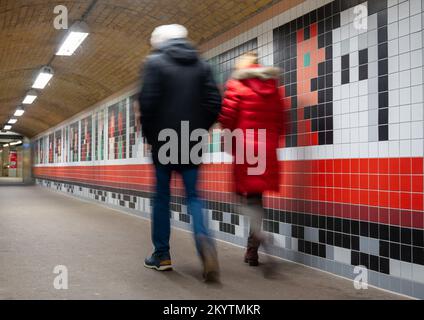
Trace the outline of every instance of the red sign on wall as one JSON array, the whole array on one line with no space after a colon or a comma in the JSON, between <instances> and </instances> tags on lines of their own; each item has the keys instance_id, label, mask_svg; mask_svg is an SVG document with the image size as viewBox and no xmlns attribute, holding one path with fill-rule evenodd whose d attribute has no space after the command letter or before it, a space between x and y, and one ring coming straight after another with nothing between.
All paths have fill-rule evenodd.
<instances>
[{"instance_id":1,"label":"red sign on wall","mask_svg":"<svg viewBox=\"0 0 424 320\"><path fill-rule=\"evenodd\" d=\"M9 169L17 169L17 152L13 151L12 150L9 154Z\"/></svg>"}]
</instances>

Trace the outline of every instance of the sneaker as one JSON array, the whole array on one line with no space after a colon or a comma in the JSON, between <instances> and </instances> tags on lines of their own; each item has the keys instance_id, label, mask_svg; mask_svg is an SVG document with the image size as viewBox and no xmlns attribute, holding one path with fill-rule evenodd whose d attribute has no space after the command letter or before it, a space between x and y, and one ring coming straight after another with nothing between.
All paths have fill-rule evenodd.
<instances>
[{"instance_id":1,"label":"sneaker","mask_svg":"<svg viewBox=\"0 0 424 320\"><path fill-rule=\"evenodd\" d=\"M220 283L220 274L218 261L216 249L214 245L205 237L201 237L203 238L199 238L200 248L200 255L203 265L204 269L203 276L205 282L212 283Z\"/></svg>"},{"instance_id":2,"label":"sneaker","mask_svg":"<svg viewBox=\"0 0 424 320\"><path fill-rule=\"evenodd\" d=\"M151 257L145 259L144 265L146 268L153 269L159 271L168 271L172 270L172 264L170 256L159 256L154 254L153 253Z\"/></svg>"}]
</instances>

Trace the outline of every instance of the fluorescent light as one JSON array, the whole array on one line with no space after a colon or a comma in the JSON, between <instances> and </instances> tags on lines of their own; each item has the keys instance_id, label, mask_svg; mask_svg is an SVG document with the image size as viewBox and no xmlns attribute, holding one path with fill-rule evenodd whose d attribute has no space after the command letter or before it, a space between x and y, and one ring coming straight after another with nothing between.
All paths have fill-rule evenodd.
<instances>
[{"instance_id":1,"label":"fluorescent light","mask_svg":"<svg viewBox=\"0 0 424 320\"><path fill-rule=\"evenodd\" d=\"M8 124L14 124L19 120L15 119L10 119L8 122Z\"/></svg>"},{"instance_id":2,"label":"fluorescent light","mask_svg":"<svg viewBox=\"0 0 424 320\"><path fill-rule=\"evenodd\" d=\"M22 141L18 141L10 143L10 146L14 146L17 145L22 144Z\"/></svg>"},{"instance_id":3,"label":"fluorescent light","mask_svg":"<svg viewBox=\"0 0 424 320\"><path fill-rule=\"evenodd\" d=\"M25 104L32 104L37 98L37 93L34 91L32 90L28 92L25 98L22 103Z\"/></svg>"},{"instance_id":4,"label":"fluorescent light","mask_svg":"<svg viewBox=\"0 0 424 320\"><path fill-rule=\"evenodd\" d=\"M20 117L24 114L25 110L21 107L20 107L15 111L14 116L16 117Z\"/></svg>"},{"instance_id":5,"label":"fluorescent light","mask_svg":"<svg viewBox=\"0 0 424 320\"><path fill-rule=\"evenodd\" d=\"M12 126L10 125L5 125L4 128L4 130L8 131L6 130L11 130L12 128Z\"/></svg>"},{"instance_id":6,"label":"fluorescent light","mask_svg":"<svg viewBox=\"0 0 424 320\"><path fill-rule=\"evenodd\" d=\"M70 31L67 36L65 40L56 54L60 56L71 56L86 38L89 35L87 23L80 21L74 24L70 29Z\"/></svg>"},{"instance_id":7,"label":"fluorescent light","mask_svg":"<svg viewBox=\"0 0 424 320\"><path fill-rule=\"evenodd\" d=\"M39 73L32 87L32 88L37 89L44 89L49 82L53 76L53 72L52 68L45 66L47 67L43 67Z\"/></svg>"},{"instance_id":8,"label":"fluorescent light","mask_svg":"<svg viewBox=\"0 0 424 320\"><path fill-rule=\"evenodd\" d=\"M3 147L8 147L10 145L8 144L4 144Z\"/></svg>"}]
</instances>

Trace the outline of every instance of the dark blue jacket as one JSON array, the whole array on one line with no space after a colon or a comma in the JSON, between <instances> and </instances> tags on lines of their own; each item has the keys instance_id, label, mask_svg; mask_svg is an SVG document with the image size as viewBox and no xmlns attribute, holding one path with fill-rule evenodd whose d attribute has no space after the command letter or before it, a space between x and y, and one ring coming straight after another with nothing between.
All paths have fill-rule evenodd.
<instances>
[{"instance_id":1,"label":"dark blue jacket","mask_svg":"<svg viewBox=\"0 0 424 320\"><path fill-rule=\"evenodd\" d=\"M181 121L188 121L190 126L190 135L193 130L201 128L208 130L216 121L221 109L221 95L214 78L209 64L201 59L194 48L188 41L180 39L169 41L160 49L152 53L147 59L143 68L139 98L141 121L143 132L148 142L152 147L153 161L158 164L158 153L160 148L165 142L158 141L159 132L164 129L173 129L178 133L179 143L179 152L181 148L181 142L187 142L187 138L181 135ZM195 143L190 142L190 151ZM180 162L176 169L182 167ZM189 166L195 165L190 161ZM178 158L181 160L181 151Z\"/></svg>"}]
</instances>

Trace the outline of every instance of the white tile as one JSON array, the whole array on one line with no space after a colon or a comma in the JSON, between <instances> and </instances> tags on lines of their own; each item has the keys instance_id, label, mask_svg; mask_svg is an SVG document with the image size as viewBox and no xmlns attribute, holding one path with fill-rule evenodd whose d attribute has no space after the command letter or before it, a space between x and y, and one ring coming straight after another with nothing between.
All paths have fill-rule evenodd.
<instances>
[{"instance_id":1,"label":"white tile","mask_svg":"<svg viewBox=\"0 0 424 320\"><path fill-rule=\"evenodd\" d=\"M398 6L393 6L388 8L388 24L399 21L398 20Z\"/></svg>"},{"instance_id":2,"label":"white tile","mask_svg":"<svg viewBox=\"0 0 424 320\"><path fill-rule=\"evenodd\" d=\"M333 56L336 57L340 57L341 55L341 43L339 42L333 44Z\"/></svg>"},{"instance_id":3,"label":"white tile","mask_svg":"<svg viewBox=\"0 0 424 320\"><path fill-rule=\"evenodd\" d=\"M423 72L422 68L416 68L411 70L411 85L413 86L417 85L421 85L423 82Z\"/></svg>"},{"instance_id":4,"label":"white tile","mask_svg":"<svg viewBox=\"0 0 424 320\"><path fill-rule=\"evenodd\" d=\"M390 9L390 7L395 6L398 4L398 0L389 0L387 1L387 5Z\"/></svg>"},{"instance_id":5,"label":"white tile","mask_svg":"<svg viewBox=\"0 0 424 320\"><path fill-rule=\"evenodd\" d=\"M417 86L411 87L411 100L413 104L419 103L423 102L423 87L424 86L421 85Z\"/></svg>"},{"instance_id":6,"label":"white tile","mask_svg":"<svg viewBox=\"0 0 424 320\"><path fill-rule=\"evenodd\" d=\"M422 48L422 40L423 36L422 31L418 32L417 32L410 35L410 39L411 51Z\"/></svg>"},{"instance_id":7,"label":"white tile","mask_svg":"<svg viewBox=\"0 0 424 320\"><path fill-rule=\"evenodd\" d=\"M404 123L400 123L399 128L400 140L404 140L409 139L407 140L411 139L411 122L402 122Z\"/></svg>"},{"instance_id":8,"label":"white tile","mask_svg":"<svg viewBox=\"0 0 424 320\"><path fill-rule=\"evenodd\" d=\"M409 1L406 1L399 4L399 20L409 17L410 14L410 10Z\"/></svg>"},{"instance_id":9,"label":"white tile","mask_svg":"<svg viewBox=\"0 0 424 320\"><path fill-rule=\"evenodd\" d=\"M388 28L388 40L392 40L398 38L399 32L399 30L398 23L396 22L392 23L390 23L387 28Z\"/></svg>"},{"instance_id":10,"label":"white tile","mask_svg":"<svg viewBox=\"0 0 424 320\"><path fill-rule=\"evenodd\" d=\"M423 157L424 155L424 140L422 139L417 139L415 140L411 140L411 155L409 156L416 157Z\"/></svg>"},{"instance_id":11,"label":"white tile","mask_svg":"<svg viewBox=\"0 0 424 320\"><path fill-rule=\"evenodd\" d=\"M411 107L411 116L412 120L416 121L420 121L424 120L424 110L423 112L424 107L422 103L418 104L413 104Z\"/></svg>"},{"instance_id":12,"label":"white tile","mask_svg":"<svg viewBox=\"0 0 424 320\"><path fill-rule=\"evenodd\" d=\"M421 0L410 0L410 12L413 14L419 12L421 12L422 8L422 5Z\"/></svg>"},{"instance_id":13,"label":"white tile","mask_svg":"<svg viewBox=\"0 0 424 320\"><path fill-rule=\"evenodd\" d=\"M416 32L421 31L422 27L422 23L421 14L416 14L410 18L410 32L412 33Z\"/></svg>"},{"instance_id":14,"label":"white tile","mask_svg":"<svg viewBox=\"0 0 424 320\"><path fill-rule=\"evenodd\" d=\"M400 38L399 39L399 54L402 54L410 51L410 35L407 35Z\"/></svg>"},{"instance_id":15,"label":"white tile","mask_svg":"<svg viewBox=\"0 0 424 320\"><path fill-rule=\"evenodd\" d=\"M359 90L359 96L363 96L368 94L368 80L361 80L363 81L359 81L359 86L358 84Z\"/></svg>"},{"instance_id":16,"label":"white tile","mask_svg":"<svg viewBox=\"0 0 424 320\"><path fill-rule=\"evenodd\" d=\"M411 120L411 105L401 105L399 108L399 122L410 122Z\"/></svg>"},{"instance_id":17,"label":"white tile","mask_svg":"<svg viewBox=\"0 0 424 320\"><path fill-rule=\"evenodd\" d=\"M406 54L399 55L399 70L401 71L406 70L411 68L411 58L410 53L404 53ZM422 61L422 57L421 55L421 59ZM416 51L418 51L417 49Z\"/></svg>"},{"instance_id":18,"label":"white tile","mask_svg":"<svg viewBox=\"0 0 424 320\"><path fill-rule=\"evenodd\" d=\"M413 264L412 266L412 270L413 280L422 283L424 283L424 266L416 264Z\"/></svg>"},{"instance_id":19,"label":"white tile","mask_svg":"<svg viewBox=\"0 0 424 320\"><path fill-rule=\"evenodd\" d=\"M350 70L350 82L357 82L359 79L359 67L357 66L355 67L351 67Z\"/></svg>"},{"instance_id":20,"label":"white tile","mask_svg":"<svg viewBox=\"0 0 424 320\"><path fill-rule=\"evenodd\" d=\"M391 124L395 123L399 123L400 121L399 117L400 113L400 107L390 107L389 110L389 123Z\"/></svg>"},{"instance_id":21,"label":"white tile","mask_svg":"<svg viewBox=\"0 0 424 320\"><path fill-rule=\"evenodd\" d=\"M397 277L399 277L401 276L401 272L400 263L402 261L391 259L390 260L390 275Z\"/></svg>"},{"instance_id":22,"label":"white tile","mask_svg":"<svg viewBox=\"0 0 424 320\"><path fill-rule=\"evenodd\" d=\"M410 62L411 68L414 68L423 66L423 50L421 49L417 49L419 50L412 51L410 54Z\"/></svg>"},{"instance_id":23,"label":"white tile","mask_svg":"<svg viewBox=\"0 0 424 320\"><path fill-rule=\"evenodd\" d=\"M410 33L410 18L405 18L407 19L400 20L399 23L399 37L407 35Z\"/></svg>"},{"instance_id":24,"label":"white tile","mask_svg":"<svg viewBox=\"0 0 424 320\"><path fill-rule=\"evenodd\" d=\"M424 130L423 121L414 121L416 122L411 122L411 138L414 139L422 139L423 138Z\"/></svg>"},{"instance_id":25,"label":"white tile","mask_svg":"<svg viewBox=\"0 0 424 320\"><path fill-rule=\"evenodd\" d=\"M397 38L389 41L388 42L388 55L389 57L396 56L399 54L399 42Z\"/></svg>"},{"instance_id":26,"label":"white tile","mask_svg":"<svg viewBox=\"0 0 424 320\"><path fill-rule=\"evenodd\" d=\"M399 142L400 148L400 156L403 157L407 157L411 155L411 140L402 140Z\"/></svg>"},{"instance_id":27,"label":"white tile","mask_svg":"<svg viewBox=\"0 0 424 320\"><path fill-rule=\"evenodd\" d=\"M366 111L364 111L359 113L359 125L360 127L364 127L368 126L368 112Z\"/></svg>"},{"instance_id":28,"label":"white tile","mask_svg":"<svg viewBox=\"0 0 424 320\"><path fill-rule=\"evenodd\" d=\"M389 69L389 74L392 73L398 72L399 70L399 59L398 55L390 57L389 56L388 62L389 66L388 71Z\"/></svg>"},{"instance_id":29,"label":"white tile","mask_svg":"<svg viewBox=\"0 0 424 320\"><path fill-rule=\"evenodd\" d=\"M391 73L393 74L389 74L389 81L388 86L389 84L389 90L399 89L399 73Z\"/></svg>"},{"instance_id":30,"label":"white tile","mask_svg":"<svg viewBox=\"0 0 424 320\"><path fill-rule=\"evenodd\" d=\"M394 123L390 125L389 130L389 140L391 141L395 140L399 140L400 136L400 125L398 123Z\"/></svg>"},{"instance_id":31,"label":"white tile","mask_svg":"<svg viewBox=\"0 0 424 320\"><path fill-rule=\"evenodd\" d=\"M350 52L353 52L358 51L358 36L353 36L355 37L350 38Z\"/></svg>"},{"instance_id":32,"label":"white tile","mask_svg":"<svg viewBox=\"0 0 424 320\"><path fill-rule=\"evenodd\" d=\"M411 74L410 70L406 70L399 73L399 88L403 88L408 87L411 85Z\"/></svg>"},{"instance_id":33,"label":"white tile","mask_svg":"<svg viewBox=\"0 0 424 320\"><path fill-rule=\"evenodd\" d=\"M333 62L333 72L336 72L341 71L341 57L334 57Z\"/></svg>"},{"instance_id":34,"label":"white tile","mask_svg":"<svg viewBox=\"0 0 424 320\"><path fill-rule=\"evenodd\" d=\"M389 141L389 156L392 157L398 157L400 156L400 152L399 141L395 140L397 141Z\"/></svg>"}]
</instances>

